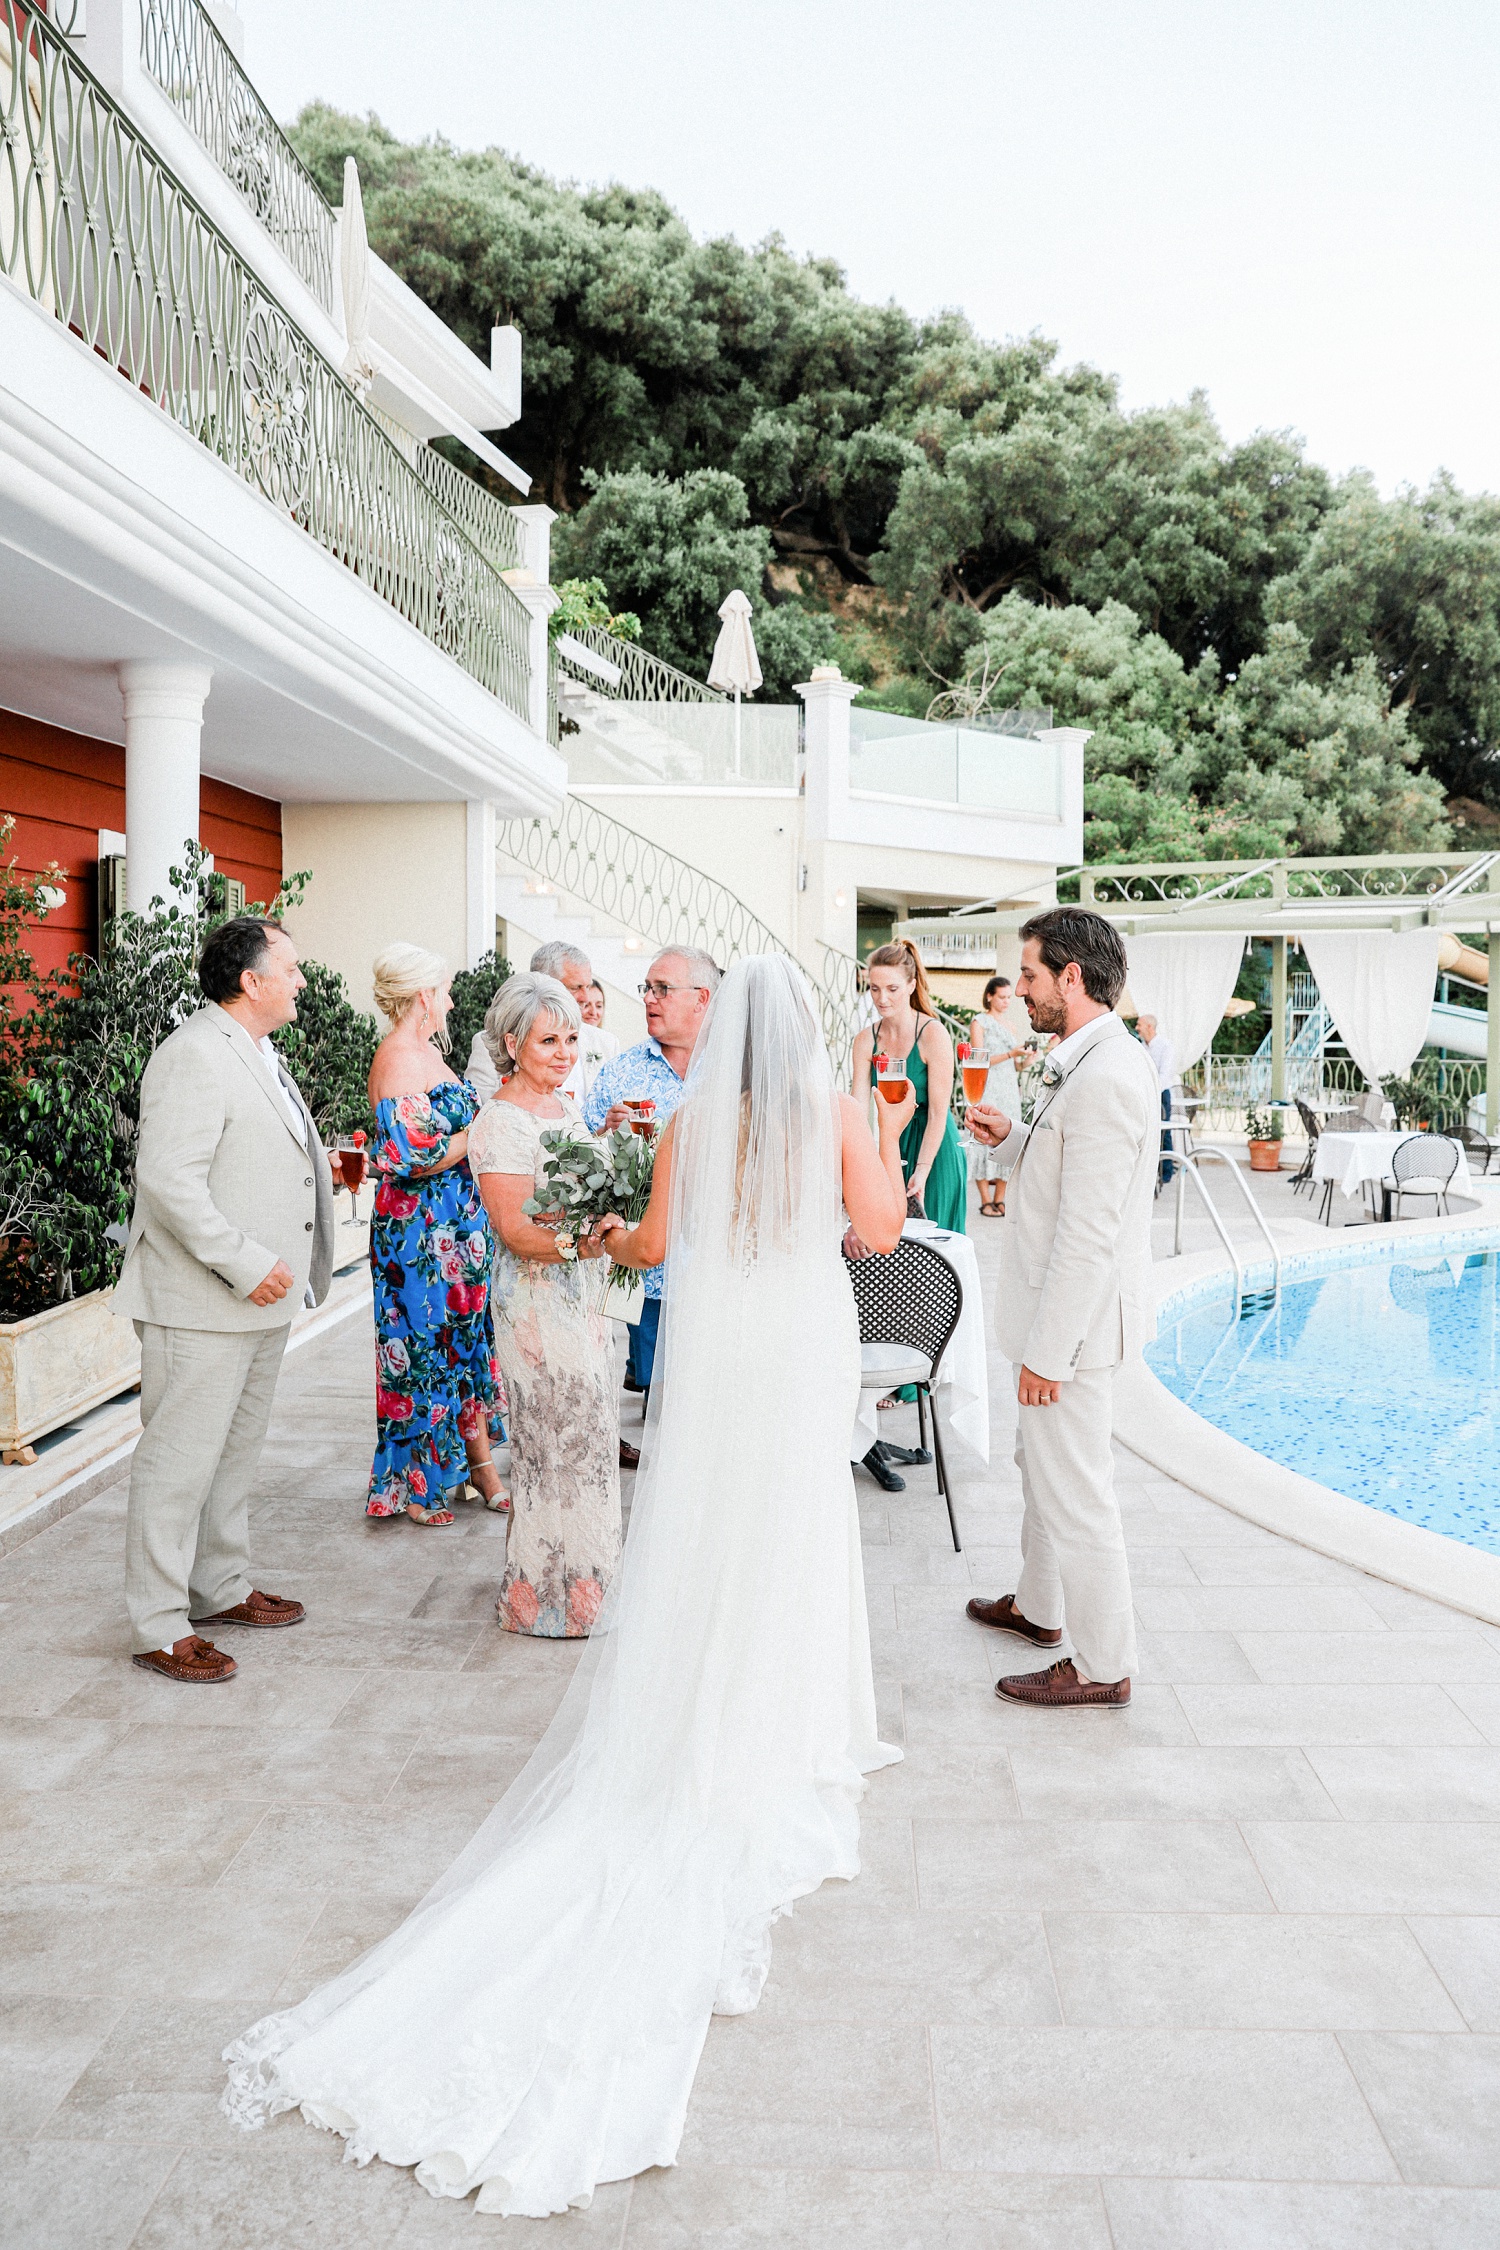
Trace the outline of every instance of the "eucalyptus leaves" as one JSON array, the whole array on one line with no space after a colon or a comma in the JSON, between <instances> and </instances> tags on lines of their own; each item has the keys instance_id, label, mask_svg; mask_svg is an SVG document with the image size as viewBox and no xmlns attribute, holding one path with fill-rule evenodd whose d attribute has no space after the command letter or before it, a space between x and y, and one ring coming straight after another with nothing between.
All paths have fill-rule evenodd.
<instances>
[{"instance_id":1,"label":"eucalyptus leaves","mask_svg":"<svg viewBox=\"0 0 1500 2250\"><path fill-rule=\"evenodd\" d=\"M607 1215L614 1212L634 1226L644 1216L650 1195L655 1156L655 1134L636 1135L624 1127L595 1141L580 1139L564 1127L541 1132L545 1187L527 1199L522 1208L528 1217L557 1217L556 1243L565 1261L577 1261L579 1240ZM602 1276L600 1310L612 1287L630 1291L636 1279L629 1269L617 1270L606 1256L596 1262Z\"/></svg>"}]
</instances>

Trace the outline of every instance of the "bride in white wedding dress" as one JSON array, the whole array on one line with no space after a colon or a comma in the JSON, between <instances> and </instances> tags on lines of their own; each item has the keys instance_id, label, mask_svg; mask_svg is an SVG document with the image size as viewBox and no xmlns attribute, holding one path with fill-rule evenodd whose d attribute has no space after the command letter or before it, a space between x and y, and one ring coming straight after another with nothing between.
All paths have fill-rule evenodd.
<instances>
[{"instance_id":1,"label":"bride in white wedding dress","mask_svg":"<svg viewBox=\"0 0 1500 2250\"><path fill-rule=\"evenodd\" d=\"M710 2015L753 2009L769 1971L771 1923L828 1877L856 1877L862 1775L901 1755L878 1741L856 1513L847 1445L860 1374L855 1308L839 1252L840 1204L871 1248L893 1248L906 1212L898 1139L913 1106L878 1103L880 1151L854 1102L836 1092L806 984L792 963L767 955L737 963L716 993L679 1110L661 1145L651 1207L639 1228L610 1236L621 1262L650 1266L667 1250L671 1273L645 1452L621 1566L559 1712L528 1764L455 1863L398 1931L298 2007L263 2020L228 2050L227 2113L248 2127L290 2107L347 2137L349 2159L410 2166L433 2195L477 2196L479 2211L540 2216L587 2204L597 2184L674 2162Z\"/></svg>"}]
</instances>

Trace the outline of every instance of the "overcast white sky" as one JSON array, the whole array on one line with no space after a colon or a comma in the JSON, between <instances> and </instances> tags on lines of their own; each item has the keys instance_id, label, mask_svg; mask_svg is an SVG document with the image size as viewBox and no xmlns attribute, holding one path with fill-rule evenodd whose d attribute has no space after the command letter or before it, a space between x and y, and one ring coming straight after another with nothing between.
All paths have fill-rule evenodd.
<instances>
[{"instance_id":1,"label":"overcast white sky","mask_svg":"<svg viewBox=\"0 0 1500 2250\"><path fill-rule=\"evenodd\" d=\"M1175 399L1202 385L1230 436L1288 425L1332 468L1370 467L1386 491L1449 467L1466 486L1500 491L1500 9L1495 0L744 0L573 0L561 7L493 0L240 1L252 74L280 116L314 97L379 116L406 138L441 132L462 146L498 145L560 176L658 187L700 235L730 233L749 243L779 229L793 249L835 256L860 294L925 311L958 304L992 337L1038 330L1120 377L1128 406Z\"/></svg>"}]
</instances>

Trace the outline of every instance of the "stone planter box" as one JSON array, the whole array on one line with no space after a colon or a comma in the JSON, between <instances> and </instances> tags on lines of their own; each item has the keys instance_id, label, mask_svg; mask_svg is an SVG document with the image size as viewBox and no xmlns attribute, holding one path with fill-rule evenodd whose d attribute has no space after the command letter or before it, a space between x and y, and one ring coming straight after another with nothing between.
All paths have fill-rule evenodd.
<instances>
[{"instance_id":1,"label":"stone planter box","mask_svg":"<svg viewBox=\"0 0 1500 2250\"><path fill-rule=\"evenodd\" d=\"M112 1292L104 1289L18 1322L0 1323L0 1455L7 1465L31 1462L33 1442L139 1382L140 1352L132 1323L112 1317Z\"/></svg>"}]
</instances>

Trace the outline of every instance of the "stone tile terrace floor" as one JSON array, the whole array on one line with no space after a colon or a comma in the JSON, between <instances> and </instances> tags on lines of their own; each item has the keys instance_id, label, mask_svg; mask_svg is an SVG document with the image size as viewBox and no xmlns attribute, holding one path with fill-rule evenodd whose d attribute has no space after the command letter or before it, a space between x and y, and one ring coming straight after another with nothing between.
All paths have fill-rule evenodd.
<instances>
[{"instance_id":1,"label":"stone tile terrace floor","mask_svg":"<svg viewBox=\"0 0 1500 2250\"><path fill-rule=\"evenodd\" d=\"M967 1551L955 1557L928 1471L892 1501L861 1479L868 1589L885 1722L907 1759L871 1784L860 1882L829 1886L781 1926L760 2011L711 2028L678 2167L601 2191L590 2211L550 2222L548 2242L692 2250L1485 2250L1500 2240L1500 1634L1261 1532L1122 1454L1119 1478L1143 1635L1141 1676L1128 1714L1041 1715L996 1703L990 1682L1029 1653L965 1622L966 1594L1013 1585L1020 1496L1008 1457L1005 1369L994 1363L995 1460L963 1463L958 1498ZM368 1333L358 1317L288 1363L254 1525L259 1581L307 1600L309 1623L281 1636L234 1635L240 1678L199 1698L130 1668L120 1590L123 1482L0 1563L0 2241L10 2250L346 2250L539 2237L534 2226L430 2200L403 2171L342 2166L341 2144L291 2118L244 2138L218 2114L219 2048L260 2013L304 1993L392 1926L463 1843L547 1720L573 1652L502 1636L491 1617L504 1528L477 1510L444 1534L360 1521L371 1430ZM998 1229L975 1226L987 1266Z\"/></svg>"}]
</instances>

